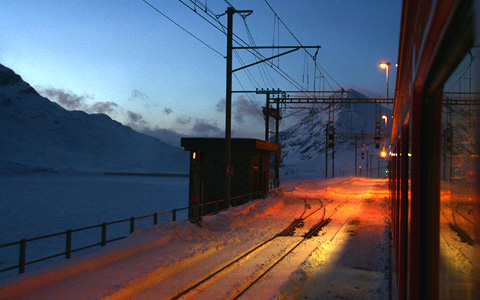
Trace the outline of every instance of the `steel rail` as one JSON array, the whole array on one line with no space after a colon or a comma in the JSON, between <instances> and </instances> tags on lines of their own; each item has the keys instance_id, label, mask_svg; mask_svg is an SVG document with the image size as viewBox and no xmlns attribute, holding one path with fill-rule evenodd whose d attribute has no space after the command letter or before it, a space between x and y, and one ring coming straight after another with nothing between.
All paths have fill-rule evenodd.
<instances>
[{"instance_id":1,"label":"steel rail","mask_svg":"<svg viewBox=\"0 0 480 300\"><path fill-rule=\"evenodd\" d=\"M321 221L312 226L308 232L304 235L302 239L294 244L291 248L278 258L274 261L267 267L257 276L250 281L243 287L235 293L226 299L237 299L241 296L250 288L260 280L260 279L277 265L298 247L306 241L315 235L324 227L330 223L332 217L340 208L344 206L344 203L335 208L334 212L330 214L328 218L323 217Z\"/></svg>"},{"instance_id":2,"label":"steel rail","mask_svg":"<svg viewBox=\"0 0 480 300\"><path fill-rule=\"evenodd\" d=\"M234 265L241 260L245 258L254 252L264 247L278 237L287 235L294 230L303 223L303 221L310 217L315 213L326 207L330 203L327 203L314 211L306 216L298 218L293 221L283 230L270 238L258 244L229 261L214 271L193 283L174 295L167 298L171 300L178 299L186 295L191 292L198 287L212 279L219 274L230 267ZM298 226L293 226L294 222Z\"/></svg>"},{"instance_id":3,"label":"steel rail","mask_svg":"<svg viewBox=\"0 0 480 300\"><path fill-rule=\"evenodd\" d=\"M440 210L448 225L451 230L457 234L457 235L461 240L461 241L466 243L471 246L474 246L475 244L475 240L466 232L462 229L456 224L448 219L445 212L444 213L443 209L440 209Z\"/></svg>"}]
</instances>

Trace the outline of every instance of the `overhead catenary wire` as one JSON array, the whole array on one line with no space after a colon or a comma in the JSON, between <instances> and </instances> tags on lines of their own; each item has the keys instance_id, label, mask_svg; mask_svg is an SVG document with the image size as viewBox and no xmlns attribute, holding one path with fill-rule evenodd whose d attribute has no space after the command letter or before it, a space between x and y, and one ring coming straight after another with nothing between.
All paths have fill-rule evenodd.
<instances>
[{"instance_id":1,"label":"overhead catenary wire","mask_svg":"<svg viewBox=\"0 0 480 300\"><path fill-rule=\"evenodd\" d=\"M142 0L142 1L175 25L181 29L201 43L216 53L224 58L225 56L189 31L169 17L148 1L146 0ZM305 89L297 82L289 75L278 66L271 62L269 62L265 64L267 65L288 82L297 88L301 91ZM205 9L206 14L220 25L220 27L207 20L207 19L194 10L183 1L179 0L179 1L193 11L212 26L221 32L225 34L226 27L218 21L216 16L213 16L214 12L208 9ZM251 46L241 38L238 35L234 34L234 41L237 45L242 46ZM257 49L247 49L255 58L260 59L266 59Z\"/></svg>"},{"instance_id":2,"label":"overhead catenary wire","mask_svg":"<svg viewBox=\"0 0 480 300\"><path fill-rule=\"evenodd\" d=\"M282 77L288 82L300 90L304 90L302 86L278 66L276 66L271 62L265 64L274 70L274 71ZM218 15L209 9L205 9L205 13L216 22L220 25L221 29L214 25L210 22L207 23L211 24L215 28L226 35L226 26L222 24L222 23L218 21ZM252 46L240 37L234 33L233 36L233 40L237 45L242 46ZM257 49L245 49L249 52L257 59L261 60L267 58L261 54ZM179 0L183 4L187 6L190 10L194 11L197 15L201 16L199 13L184 3L183 1ZM190 0L193 4L199 6L199 2ZM224 1L229 5L233 7L228 1ZM205 19L202 15L202 19L206 20Z\"/></svg>"},{"instance_id":3,"label":"overhead catenary wire","mask_svg":"<svg viewBox=\"0 0 480 300\"><path fill-rule=\"evenodd\" d=\"M269 0L264 0L267 5L282 24L286 29L292 36L297 42L299 45L303 47L303 45L299 40L288 27L278 15L268 1ZM317 67L319 71L324 73L328 75L335 83L336 84L342 89L344 88L322 67L317 63L315 63L315 67ZM315 62L314 56L304 48L304 50Z\"/></svg>"},{"instance_id":4,"label":"overhead catenary wire","mask_svg":"<svg viewBox=\"0 0 480 300\"><path fill-rule=\"evenodd\" d=\"M141 0L149 6L168 20L184 31L188 34L207 47L222 57L226 57L224 55L202 40L186 29L176 22L170 18L149 2L145 0Z\"/></svg>"},{"instance_id":5,"label":"overhead catenary wire","mask_svg":"<svg viewBox=\"0 0 480 300\"><path fill-rule=\"evenodd\" d=\"M265 77L268 82L270 86L270 87L275 88L276 86L272 76L271 75L268 71L264 64L261 64L257 65L261 76L263 81L264 81L265 86L267 86L263 77L262 72L262 70L264 75L265 73ZM254 40L253 35L250 30L247 23L245 17L244 19L244 23L246 30L250 43L252 46L256 46L256 44ZM269 78L270 75L270 80ZM272 83L273 81L273 85Z\"/></svg>"}]
</instances>

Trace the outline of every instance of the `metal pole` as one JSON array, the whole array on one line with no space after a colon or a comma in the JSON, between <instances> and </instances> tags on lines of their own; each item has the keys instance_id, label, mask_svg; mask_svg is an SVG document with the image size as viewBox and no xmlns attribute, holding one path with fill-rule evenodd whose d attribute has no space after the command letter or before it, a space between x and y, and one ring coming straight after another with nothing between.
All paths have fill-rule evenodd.
<instances>
[{"instance_id":1,"label":"metal pole","mask_svg":"<svg viewBox=\"0 0 480 300\"><path fill-rule=\"evenodd\" d=\"M387 98L389 98L389 66L387 65L386 69L387 73L386 71L386 76L387 92Z\"/></svg>"},{"instance_id":2,"label":"metal pole","mask_svg":"<svg viewBox=\"0 0 480 300\"><path fill-rule=\"evenodd\" d=\"M377 178L380 178L380 158L381 157L377 156Z\"/></svg>"},{"instance_id":3,"label":"metal pole","mask_svg":"<svg viewBox=\"0 0 480 300\"><path fill-rule=\"evenodd\" d=\"M329 128L329 123L327 123L326 128L326 133L325 150L325 179L329 178L328 177L328 146Z\"/></svg>"},{"instance_id":4,"label":"metal pole","mask_svg":"<svg viewBox=\"0 0 480 300\"><path fill-rule=\"evenodd\" d=\"M334 167L335 155L334 157L335 149L335 140L334 138L332 145L332 178L336 177L335 176L335 172L334 174L335 170Z\"/></svg>"},{"instance_id":5,"label":"metal pole","mask_svg":"<svg viewBox=\"0 0 480 300\"><path fill-rule=\"evenodd\" d=\"M374 178L373 177L373 169L372 167L373 155L370 155L370 169L369 167L370 171L370 177Z\"/></svg>"},{"instance_id":6,"label":"metal pole","mask_svg":"<svg viewBox=\"0 0 480 300\"><path fill-rule=\"evenodd\" d=\"M270 108L270 103L269 105L270 99L270 93L267 93L266 96L265 116L265 141L269 141L269 126Z\"/></svg>"},{"instance_id":7,"label":"metal pole","mask_svg":"<svg viewBox=\"0 0 480 300\"><path fill-rule=\"evenodd\" d=\"M368 150L367 152L367 178L370 177L370 172L368 170Z\"/></svg>"},{"instance_id":8,"label":"metal pole","mask_svg":"<svg viewBox=\"0 0 480 300\"><path fill-rule=\"evenodd\" d=\"M279 179L280 159L280 154L281 148L279 144L279 132L280 112L279 99L277 96L276 115L275 138L275 141L277 145L277 150L275 156L275 177L276 187L279 187Z\"/></svg>"},{"instance_id":9,"label":"metal pole","mask_svg":"<svg viewBox=\"0 0 480 300\"><path fill-rule=\"evenodd\" d=\"M357 136L355 136L355 173L354 173L355 175L353 176L357 177Z\"/></svg>"},{"instance_id":10,"label":"metal pole","mask_svg":"<svg viewBox=\"0 0 480 300\"><path fill-rule=\"evenodd\" d=\"M227 51L226 60L227 64L226 71L226 114L225 137L225 172L226 176L225 189L225 202L228 208L230 205L230 191L231 177L230 179L231 171L231 120L232 98L232 64L233 30L233 15L235 11L233 7L228 7L226 12L228 17L227 28Z\"/></svg>"}]
</instances>

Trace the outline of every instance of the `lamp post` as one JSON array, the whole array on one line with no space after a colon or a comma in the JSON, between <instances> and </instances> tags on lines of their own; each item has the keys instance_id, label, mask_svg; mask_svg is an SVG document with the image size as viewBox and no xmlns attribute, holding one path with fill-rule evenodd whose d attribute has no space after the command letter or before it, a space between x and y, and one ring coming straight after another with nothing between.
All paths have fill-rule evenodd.
<instances>
[{"instance_id":1,"label":"lamp post","mask_svg":"<svg viewBox=\"0 0 480 300\"><path fill-rule=\"evenodd\" d=\"M388 118L385 114L384 116L383 114L382 119L384 119L385 123L385 131L387 131L387 120Z\"/></svg>"},{"instance_id":2,"label":"lamp post","mask_svg":"<svg viewBox=\"0 0 480 300\"><path fill-rule=\"evenodd\" d=\"M391 63L389 62L381 62L379 65L381 68L386 69L386 75L387 91L387 99L389 96L389 68L391 65Z\"/></svg>"}]
</instances>

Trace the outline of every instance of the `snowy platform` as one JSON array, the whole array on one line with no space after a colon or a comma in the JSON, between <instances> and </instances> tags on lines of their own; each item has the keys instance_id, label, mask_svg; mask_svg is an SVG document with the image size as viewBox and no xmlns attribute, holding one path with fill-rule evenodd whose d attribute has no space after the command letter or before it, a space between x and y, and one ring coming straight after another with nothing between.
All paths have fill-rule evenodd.
<instances>
[{"instance_id":1,"label":"snowy platform","mask_svg":"<svg viewBox=\"0 0 480 300\"><path fill-rule=\"evenodd\" d=\"M2 299L170 299L187 287L210 275L211 279L197 286L181 299L225 299L238 294L240 299L389 299L391 287L389 225L387 213L387 202L388 192L386 180L348 177L319 181L290 181L268 195L267 199L254 201L205 218L201 229L187 222L166 222L150 228L137 230L129 238L87 255L76 257L57 265L0 281L0 294ZM289 254L240 295L239 291L288 249ZM272 241L218 274L217 269L267 240ZM305 240L302 235L320 221L330 218L330 222L314 237ZM276 236L295 219L305 218L301 225L292 233L286 236Z\"/></svg>"}]
</instances>

